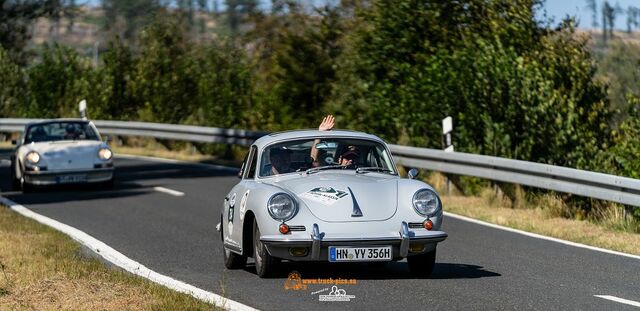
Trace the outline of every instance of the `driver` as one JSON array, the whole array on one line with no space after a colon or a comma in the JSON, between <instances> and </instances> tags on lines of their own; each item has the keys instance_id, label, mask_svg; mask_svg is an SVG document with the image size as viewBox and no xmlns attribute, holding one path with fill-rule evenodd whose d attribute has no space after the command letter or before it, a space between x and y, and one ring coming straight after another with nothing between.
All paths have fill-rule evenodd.
<instances>
[{"instance_id":1,"label":"driver","mask_svg":"<svg viewBox=\"0 0 640 311\"><path fill-rule=\"evenodd\" d=\"M67 125L65 129L64 139L73 140L77 139L78 135L75 127L73 124L67 124Z\"/></svg>"},{"instance_id":2,"label":"driver","mask_svg":"<svg viewBox=\"0 0 640 311\"><path fill-rule=\"evenodd\" d=\"M350 167L354 166L359 158L360 154L359 149L355 146L347 146L343 151L341 155L339 156L338 161L339 164L345 167Z\"/></svg>"}]
</instances>

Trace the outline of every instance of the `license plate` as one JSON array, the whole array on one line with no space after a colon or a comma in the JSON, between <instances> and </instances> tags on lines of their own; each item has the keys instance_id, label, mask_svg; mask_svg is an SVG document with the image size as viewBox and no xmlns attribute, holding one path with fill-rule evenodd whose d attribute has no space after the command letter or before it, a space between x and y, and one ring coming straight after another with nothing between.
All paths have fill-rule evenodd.
<instances>
[{"instance_id":1,"label":"license plate","mask_svg":"<svg viewBox=\"0 0 640 311\"><path fill-rule=\"evenodd\" d=\"M56 182L59 183L75 183L86 182L87 180L87 175L64 175L60 176L56 176Z\"/></svg>"},{"instance_id":2,"label":"license plate","mask_svg":"<svg viewBox=\"0 0 640 311\"><path fill-rule=\"evenodd\" d=\"M383 246L379 247L329 247L329 262L348 261L389 261L392 259L391 254L392 251L391 246Z\"/></svg>"}]
</instances>

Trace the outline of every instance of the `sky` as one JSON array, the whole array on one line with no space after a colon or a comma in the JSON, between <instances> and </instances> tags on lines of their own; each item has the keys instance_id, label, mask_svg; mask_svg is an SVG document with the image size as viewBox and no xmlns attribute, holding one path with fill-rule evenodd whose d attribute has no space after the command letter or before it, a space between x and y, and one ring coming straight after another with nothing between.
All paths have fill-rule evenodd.
<instances>
[{"instance_id":1,"label":"sky","mask_svg":"<svg viewBox=\"0 0 640 311\"><path fill-rule=\"evenodd\" d=\"M592 12L586 8L587 4L586 0L545 0L544 7L548 17L553 19L557 23L563 18L568 15L575 16L579 22L578 28L592 28ZM640 7L640 0L608 0L612 6L619 5L623 10L631 6ZM616 23L615 28L621 30L626 30L626 14L621 14L616 19ZM605 0L596 0L598 13L598 24L601 24L601 8ZM101 0L81 0L76 3L86 3L90 5L100 5ZM328 0L307 0L312 3L323 3ZM225 0L217 0L221 9L224 9L224 4ZM271 0L260 0L263 6L271 3Z\"/></svg>"},{"instance_id":2,"label":"sky","mask_svg":"<svg viewBox=\"0 0 640 311\"><path fill-rule=\"evenodd\" d=\"M592 12L587 7L587 1L583 0L546 0L544 7L547 13L547 17L553 18L557 22L567 15L575 16L579 21L578 28L592 28ZM617 3L622 9L626 9L630 6L640 7L640 0L609 0L610 5L615 7ZM615 29L625 30L627 29L626 22L626 14L621 14L616 19ZM601 10L604 0L596 0L598 13L598 24L601 25Z\"/></svg>"}]
</instances>

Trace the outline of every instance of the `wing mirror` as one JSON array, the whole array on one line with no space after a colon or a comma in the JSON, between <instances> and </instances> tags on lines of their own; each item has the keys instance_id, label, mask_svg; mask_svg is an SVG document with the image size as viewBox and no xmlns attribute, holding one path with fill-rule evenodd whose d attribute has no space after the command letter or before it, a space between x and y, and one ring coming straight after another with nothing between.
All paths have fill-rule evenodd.
<instances>
[{"instance_id":1,"label":"wing mirror","mask_svg":"<svg viewBox=\"0 0 640 311\"><path fill-rule=\"evenodd\" d=\"M410 169L407 175L409 179L416 179L418 177L419 173L419 171L415 168L411 168L413 169Z\"/></svg>"},{"instance_id":2,"label":"wing mirror","mask_svg":"<svg viewBox=\"0 0 640 311\"><path fill-rule=\"evenodd\" d=\"M104 141L108 143L111 143L113 140L114 139L110 136L106 135L104 137Z\"/></svg>"}]
</instances>

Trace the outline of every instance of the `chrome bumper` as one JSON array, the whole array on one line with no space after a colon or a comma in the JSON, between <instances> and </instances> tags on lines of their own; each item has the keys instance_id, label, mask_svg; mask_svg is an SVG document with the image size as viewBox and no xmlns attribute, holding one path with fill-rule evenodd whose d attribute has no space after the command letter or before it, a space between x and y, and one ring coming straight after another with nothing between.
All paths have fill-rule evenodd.
<instances>
[{"instance_id":1,"label":"chrome bumper","mask_svg":"<svg viewBox=\"0 0 640 311\"><path fill-rule=\"evenodd\" d=\"M64 184L58 182L56 178L60 176L86 175L86 180L82 182L88 183L105 182L111 180L113 177L114 167L110 167L108 168L100 168L84 170L54 171L25 171L24 174L25 182L34 185L40 185L44 186L47 185Z\"/></svg>"},{"instance_id":2,"label":"chrome bumper","mask_svg":"<svg viewBox=\"0 0 640 311\"><path fill-rule=\"evenodd\" d=\"M270 254L274 256L291 260L314 260L312 261L324 260L322 254L327 252L328 246L361 246L392 245L395 259L401 259L409 256L409 249L410 243L417 243L434 246L438 243L446 239L448 235L442 231L432 231L420 230L410 231L407 223L403 221L397 234L388 236L375 236L363 237L340 235L327 235L321 231L317 224L313 225L312 232L309 238L287 236L285 235L264 235L260 237L261 242L266 246ZM287 254L290 247L305 247L309 248L309 255L304 257L294 257Z\"/></svg>"}]
</instances>

